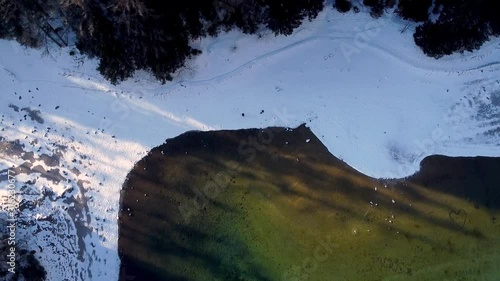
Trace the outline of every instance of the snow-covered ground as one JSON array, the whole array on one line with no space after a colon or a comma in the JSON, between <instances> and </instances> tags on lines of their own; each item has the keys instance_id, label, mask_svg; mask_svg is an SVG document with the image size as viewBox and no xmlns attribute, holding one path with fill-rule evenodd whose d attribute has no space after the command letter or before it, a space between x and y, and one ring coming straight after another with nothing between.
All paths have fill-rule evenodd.
<instances>
[{"instance_id":1,"label":"snow-covered ground","mask_svg":"<svg viewBox=\"0 0 500 281\"><path fill-rule=\"evenodd\" d=\"M48 272L48 280L114 280L118 278L119 264L117 249L119 196L122 183L132 166L153 147L188 130L235 129L274 126L294 127L306 122L332 153L360 171L374 177L404 177L418 170L420 160L431 153L455 156L500 156L500 40L489 41L478 52L452 55L439 60L426 57L413 42L411 29L401 33L407 23L388 15L376 21L364 13L342 15L327 8L313 22L304 23L292 36L284 37L263 33L261 37L244 35L235 31L192 43L203 51L172 82L162 85L143 72L117 86L111 85L96 72L96 62L68 55L70 49L44 51L25 49L12 42L0 41L0 106L3 147L0 171L5 181L6 167L24 165L29 169L18 170L16 188L26 194L18 197L33 203L19 215L30 223L17 234L27 239ZM36 180L35 184L22 187L28 180ZM12 142L17 140L25 147L21 149ZM7 192L3 181L0 192Z\"/></svg>"}]
</instances>

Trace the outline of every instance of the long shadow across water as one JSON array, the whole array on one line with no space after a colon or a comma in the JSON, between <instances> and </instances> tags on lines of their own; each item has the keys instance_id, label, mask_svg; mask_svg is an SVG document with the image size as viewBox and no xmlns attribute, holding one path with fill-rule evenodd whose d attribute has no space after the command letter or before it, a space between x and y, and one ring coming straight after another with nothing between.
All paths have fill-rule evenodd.
<instances>
[{"instance_id":1,"label":"long shadow across water","mask_svg":"<svg viewBox=\"0 0 500 281\"><path fill-rule=\"evenodd\" d=\"M495 264L500 264L500 223L496 221L500 214L500 158L453 158L434 156L424 159L420 172L408 178L384 180L367 177L333 156L308 128L301 126L295 129L274 128L230 131L188 132L154 149L136 165L129 174L122 191L119 219L119 252L121 259L121 280L253 280L257 281L286 280L474 280L494 280L499 274Z\"/></svg>"}]
</instances>

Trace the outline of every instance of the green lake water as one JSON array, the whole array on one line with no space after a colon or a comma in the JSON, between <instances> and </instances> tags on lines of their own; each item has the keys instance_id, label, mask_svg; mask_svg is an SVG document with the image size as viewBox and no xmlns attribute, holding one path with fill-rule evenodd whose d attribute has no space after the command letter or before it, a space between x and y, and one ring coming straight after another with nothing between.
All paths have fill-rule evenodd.
<instances>
[{"instance_id":1,"label":"green lake water","mask_svg":"<svg viewBox=\"0 0 500 281\"><path fill-rule=\"evenodd\" d=\"M314 281L439 280L500 280L500 158L453 158L434 156L424 159L420 172L410 178L385 180L370 178L358 172L330 154L308 128L303 126L292 130L280 128L210 132L188 132L154 149L134 167L124 185L119 220L119 251L122 262L120 280L179 280Z\"/></svg>"}]
</instances>

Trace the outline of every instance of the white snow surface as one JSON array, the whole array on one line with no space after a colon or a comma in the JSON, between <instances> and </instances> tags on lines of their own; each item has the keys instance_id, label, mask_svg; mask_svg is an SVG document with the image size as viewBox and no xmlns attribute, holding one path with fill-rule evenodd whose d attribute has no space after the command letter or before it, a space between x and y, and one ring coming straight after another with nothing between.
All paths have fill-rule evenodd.
<instances>
[{"instance_id":1,"label":"white snow surface","mask_svg":"<svg viewBox=\"0 0 500 281\"><path fill-rule=\"evenodd\" d=\"M204 53L188 63L186 68L178 73L172 82L162 85L145 73L138 73L132 78L114 87L95 70L98 62L69 55L70 48L49 51L26 49L11 41L0 41L0 111L2 116L0 136L9 141L17 140L36 156L54 153L65 147L58 168L71 174L58 184L41 178L36 182L35 190L51 189L57 196L71 196L88 199L88 207L80 223L89 231L79 243L76 224L65 211L67 207L63 199L45 200L30 213L22 215L39 222L19 231L27 239L29 248L39 250L36 255L48 272L48 280L117 280L119 270L119 260L117 251L119 198L121 187L129 170L152 148L186 131L255 128L274 126L295 127L305 122L333 154L358 170L370 176L387 178L408 176L419 170L419 162L428 155L441 154L452 156L500 156L500 40L496 39L488 42L477 52L451 55L438 60L426 57L413 41L411 28L401 34L406 23L389 14L376 21L364 13L342 15L328 8L311 22L306 22L289 37L277 36L264 31L262 38L234 31L192 42ZM39 110L44 124L23 117L27 112L13 110L13 106ZM26 162L18 156L0 160L0 170ZM17 175L18 190L28 179L36 178L37 173ZM44 218L48 217L64 223L51 227ZM80 180L85 182L85 192L79 191L75 184ZM29 199L28 195L19 192L20 199ZM70 173L76 167L81 174ZM36 163L48 169L43 161ZM5 191L3 182L0 193Z\"/></svg>"}]
</instances>

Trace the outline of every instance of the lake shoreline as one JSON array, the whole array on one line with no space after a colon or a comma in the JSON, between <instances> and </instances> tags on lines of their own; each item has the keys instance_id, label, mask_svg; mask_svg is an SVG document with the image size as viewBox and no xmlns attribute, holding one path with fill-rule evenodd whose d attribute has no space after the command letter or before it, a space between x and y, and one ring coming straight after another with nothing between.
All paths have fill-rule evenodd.
<instances>
[{"instance_id":1,"label":"lake shoreline","mask_svg":"<svg viewBox=\"0 0 500 281\"><path fill-rule=\"evenodd\" d=\"M334 272L342 276L341 280L378 280L385 278L412 280L420 278L456 278L480 271L485 278L494 271L491 261L500 258L494 253L485 253L486 249L499 249L500 226L496 221L499 215L500 177L494 172L500 169L500 158L476 157L453 158L442 156L431 156L424 159L419 172L404 179L376 179L365 176L332 155L315 135L304 125L295 129L277 128L186 133L154 149L133 168L123 186L119 219L119 254L122 262L121 276L135 276L140 280L281 280L324 280ZM468 272L455 265L466 262L467 253L479 254L475 262L469 262ZM314 252L318 245L329 244L320 259L315 259ZM455 260L455 264L441 264L441 260ZM358 259L356 267L347 261Z\"/></svg>"}]
</instances>

